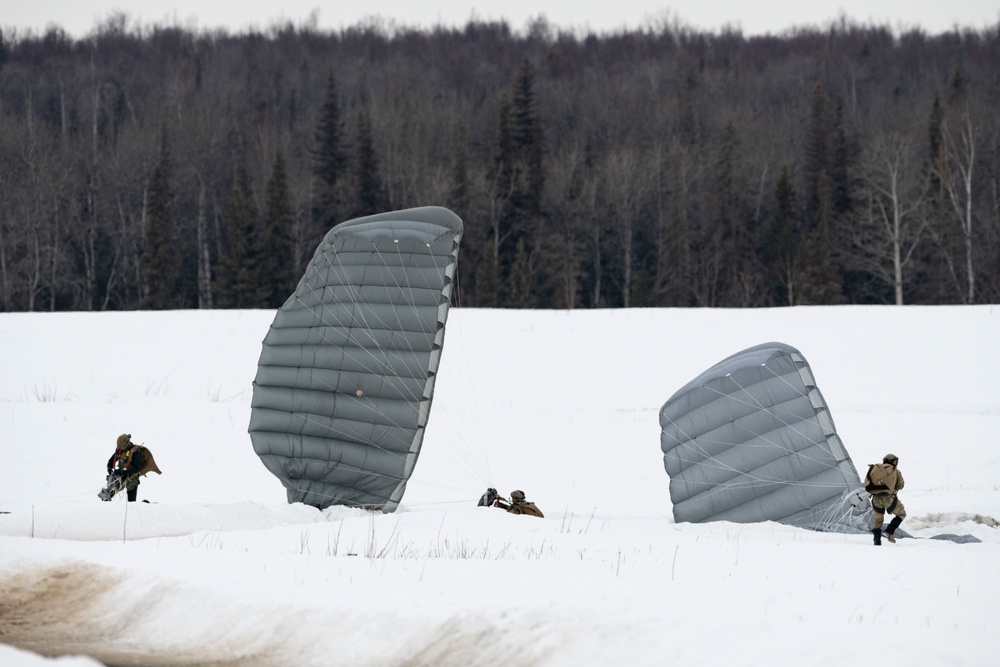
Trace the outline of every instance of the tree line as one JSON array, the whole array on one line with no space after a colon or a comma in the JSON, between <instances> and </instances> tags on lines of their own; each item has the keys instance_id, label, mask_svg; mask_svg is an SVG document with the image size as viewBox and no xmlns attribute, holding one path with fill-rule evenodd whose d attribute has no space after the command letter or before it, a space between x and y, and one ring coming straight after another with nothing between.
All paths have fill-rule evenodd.
<instances>
[{"instance_id":1,"label":"tree line","mask_svg":"<svg viewBox=\"0 0 1000 667\"><path fill-rule=\"evenodd\" d=\"M70 39L61 29L0 35L0 311L28 311L278 307L287 298L327 230L356 216L423 205L446 205L464 220L457 293L458 306L524 308L671 307L764 307L807 304L972 304L1000 302L1000 26L933 35L847 21L763 37L693 31L673 20L604 35L567 33L539 18L517 33L504 22L468 22L463 28L403 29L375 21L334 32L280 23L260 32L197 32L172 26L134 27L125 13L104 20L84 39Z\"/></svg>"}]
</instances>

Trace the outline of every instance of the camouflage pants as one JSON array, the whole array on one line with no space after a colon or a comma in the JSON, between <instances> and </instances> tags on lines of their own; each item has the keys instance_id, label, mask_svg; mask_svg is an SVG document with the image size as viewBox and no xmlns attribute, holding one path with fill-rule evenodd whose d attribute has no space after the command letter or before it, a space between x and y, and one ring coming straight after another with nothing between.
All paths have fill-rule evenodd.
<instances>
[{"instance_id":1,"label":"camouflage pants","mask_svg":"<svg viewBox=\"0 0 1000 667\"><path fill-rule=\"evenodd\" d=\"M904 519L906 515L905 507L895 494L879 494L872 496L871 500L874 513L873 524L873 529L878 529L882 528L885 514L888 513Z\"/></svg>"}]
</instances>

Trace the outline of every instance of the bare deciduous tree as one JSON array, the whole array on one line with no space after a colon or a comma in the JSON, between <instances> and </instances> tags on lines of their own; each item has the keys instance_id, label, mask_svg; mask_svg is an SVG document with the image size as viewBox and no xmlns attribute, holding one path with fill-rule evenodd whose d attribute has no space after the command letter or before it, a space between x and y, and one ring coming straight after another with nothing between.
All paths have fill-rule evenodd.
<instances>
[{"instance_id":1,"label":"bare deciduous tree","mask_svg":"<svg viewBox=\"0 0 1000 667\"><path fill-rule=\"evenodd\" d=\"M964 266L965 284L964 303L971 304L975 302L975 273L973 249L974 229L973 201L974 195L973 178L976 156L976 145L973 125L967 109L961 121L957 139L949 128L945 132L945 161L939 176L947 192L961 236L964 253Z\"/></svg>"},{"instance_id":2,"label":"bare deciduous tree","mask_svg":"<svg viewBox=\"0 0 1000 667\"><path fill-rule=\"evenodd\" d=\"M917 160L911 141L898 133L889 133L876 141L867 158L864 173L864 181L869 205L854 228L854 243L859 261L873 275L892 287L895 305L904 305L904 270L911 260L927 227L927 220L919 212L924 200L924 185L916 167Z\"/></svg>"}]
</instances>

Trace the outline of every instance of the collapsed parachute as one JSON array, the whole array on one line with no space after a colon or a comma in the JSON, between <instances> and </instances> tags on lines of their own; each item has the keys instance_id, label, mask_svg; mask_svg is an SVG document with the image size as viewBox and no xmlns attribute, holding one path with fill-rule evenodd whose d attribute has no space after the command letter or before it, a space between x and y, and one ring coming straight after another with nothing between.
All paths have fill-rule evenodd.
<instances>
[{"instance_id":1,"label":"collapsed parachute","mask_svg":"<svg viewBox=\"0 0 1000 667\"><path fill-rule=\"evenodd\" d=\"M770 521L827 532L857 533L870 531L871 511L859 475L835 430L834 421L805 359L797 349L775 341L746 349L716 364L674 394L660 409L661 443L676 522L729 521L743 523Z\"/></svg>"},{"instance_id":2,"label":"collapsed parachute","mask_svg":"<svg viewBox=\"0 0 1000 667\"><path fill-rule=\"evenodd\" d=\"M452 211L439 207L423 207L357 218L337 225L326 234L295 291L279 309L263 343L253 390L249 430L255 453L286 488L288 500L323 508L338 504L392 512L397 507L417 461L429 415L444 336L463 225Z\"/></svg>"}]
</instances>

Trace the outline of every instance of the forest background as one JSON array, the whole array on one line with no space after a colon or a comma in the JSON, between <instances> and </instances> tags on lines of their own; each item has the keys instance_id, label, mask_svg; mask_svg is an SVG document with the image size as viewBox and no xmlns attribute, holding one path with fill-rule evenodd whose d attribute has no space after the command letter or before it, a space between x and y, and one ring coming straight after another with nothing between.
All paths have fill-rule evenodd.
<instances>
[{"instance_id":1,"label":"forest background","mask_svg":"<svg viewBox=\"0 0 1000 667\"><path fill-rule=\"evenodd\" d=\"M964 304L1000 302L1000 25L983 30L957 29L937 35L839 19L822 28L791 29L779 35L744 37L738 29L701 33L669 19L637 30L590 35L560 30L541 17L517 33L502 21L470 21L461 28L399 29L375 20L333 32L289 23L236 33L131 25L127 15L115 13L80 40L51 25L44 33L6 31L0 38L0 311L210 308L277 308L291 292L325 232L352 217L422 205L445 205L464 219L456 305L521 308L672 307L757 307L806 304Z\"/></svg>"}]
</instances>

